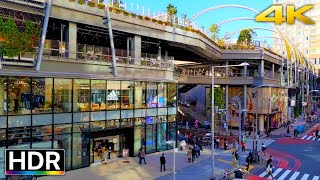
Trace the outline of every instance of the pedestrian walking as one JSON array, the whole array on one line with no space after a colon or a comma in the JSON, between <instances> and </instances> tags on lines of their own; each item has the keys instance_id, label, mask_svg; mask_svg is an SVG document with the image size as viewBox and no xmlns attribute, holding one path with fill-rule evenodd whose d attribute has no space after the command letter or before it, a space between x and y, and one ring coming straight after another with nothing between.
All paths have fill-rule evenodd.
<instances>
[{"instance_id":1,"label":"pedestrian walking","mask_svg":"<svg viewBox=\"0 0 320 180\"><path fill-rule=\"evenodd\" d=\"M320 138L320 131L318 131L318 138Z\"/></svg>"},{"instance_id":2,"label":"pedestrian walking","mask_svg":"<svg viewBox=\"0 0 320 180\"><path fill-rule=\"evenodd\" d=\"M241 142L242 152L245 152L245 149L246 145L244 141L242 140Z\"/></svg>"},{"instance_id":3,"label":"pedestrian walking","mask_svg":"<svg viewBox=\"0 0 320 180\"><path fill-rule=\"evenodd\" d=\"M142 159L146 165L145 154L144 149L142 148L140 148L138 156L139 156L139 163L141 166Z\"/></svg>"},{"instance_id":4,"label":"pedestrian walking","mask_svg":"<svg viewBox=\"0 0 320 180\"><path fill-rule=\"evenodd\" d=\"M235 157L238 162L239 160L239 156L237 151L235 151Z\"/></svg>"},{"instance_id":5,"label":"pedestrian walking","mask_svg":"<svg viewBox=\"0 0 320 180\"><path fill-rule=\"evenodd\" d=\"M224 141L224 150L227 150L228 143L227 142L227 138L225 136Z\"/></svg>"},{"instance_id":6,"label":"pedestrian walking","mask_svg":"<svg viewBox=\"0 0 320 180\"><path fill-rule=\"evenodd\" d=\"M247 166L246 170L249 171L249 169L251 158L249 154L246 158L246 164Z\"/></svg>"},{"instance_id":7,"label":"pedestrian walking","mask_svg":"<svg viewBox=\"0 0 320 180\"><path fill-rule=\"evenodd\" d=\"M273 168L274 168L272 164L273 163L269 163L268 165L267 163L267 167L266 171L268 176L271 176L272 180L275 179L273 175Z\"/></svg>"},{"instance_id":8,"label":"pedestrian walking","mask_svg":"<svg viewBox=\"0 0 320 180\"><path fill-rule=\"evenodd\" d=\"M200 153L200 148L198 144L196 144L195 147L196 154L196 158L198 158Z\"/></svg>"},{"instance_id":9,"label":"pedestrian walking","mask_svg":"<svg viewBox=\"0 0 320 180\"><path fill-rule=\"evenodd\" d=\"M264 143L262 143L262 147L261 148L262 152L264 155L265 157L266 155L266 151L265 153L266 149L266 145L265 147Z\"/></svg>"},{"instance_id":10,"label":"pedestrian walking","mask_svg":"<svg viewBox=\"0 0 320 180\"><path fill-rule=\"evenodd\" d=\"M190 147L187 152L187 155L189 163L191 163L192 155L192 151L191 147Z\"/></svg>"},{"instance_id":11,"label":"pedestrian walking","mask_svg":"<svg viewBox=\"0 0 320 180\"><path fill-rule=\"evenodd\" d=\"M219 149L220 143L220 139L218 137L216 141L217 145L216 143L217 149Z\"/></svg>"},{"instance_id":12,"label":"pedestrian walking","mask_svg":"<svg viewBox=\"0 0 320 180\"><path fill-rule=\"evenodd\" d=\"M313 131L313 137L316 137L316 133L317 132Z\"/></svg>"},{"instance_id":13,"label":"pedestrian walking","mask_svg":"<svg viewBox=\"0 0 320 180\"><path fill-rule=\"evenodd\" d=\"M200 151L204 151L203 150L203 149L201 145L202 144L198 144L200 150L199 149L198 156L200 156Z\"/></svg>"},{"instance_id":14,"label":"pedestrian walking","mask_svg":"<svg viewBox=\"0 0 320 180\"><path fill-rule=\"evenodd\" d=\"M287 129L287 134L290 134L290 126L288 126Z\"/></svg>"},{"instance_id":15,"label":"pedestrian walking","mask_svg":"<svg viewBox=\"0 0 320 180\"><path fill-rule=\"evenodd\" d=\"M165 164L166 164L166 160L164 156L164 154L162 154L162 156L160 158L160 172L162 172L162 168L163 166L163 170L166 171Z\"/></svg>"},{"instance_id":16,"label":"pedestrian walking","mask_svg":"<svg viewBox=\"0 0 320 180\"><path fill-rule=\"evenodd\" d=\"M232 153L233 161L232 162L233 168L238 168L239 166L237 158L235 152Z\"/></svg>"},{"instance_id":17,"label":"pedestrian walking","mask_svg":"<svg viewBox=\"0 0 320 180\"><path fill-rule=\"evenodd\" d=\"M195 160L196 154L196 151L195 146L192 150L192 164Z\"/></svg>"},{"instance_id":18,"label":"pedestrian walking","mask_svg":"<svg viewBox=\"0 0 320 180\"><path fill-rule=\"evenodd\" d=\"M316 137L318 140L319 136L319 129L316 129Z\"/></svg>"}]
</instances>

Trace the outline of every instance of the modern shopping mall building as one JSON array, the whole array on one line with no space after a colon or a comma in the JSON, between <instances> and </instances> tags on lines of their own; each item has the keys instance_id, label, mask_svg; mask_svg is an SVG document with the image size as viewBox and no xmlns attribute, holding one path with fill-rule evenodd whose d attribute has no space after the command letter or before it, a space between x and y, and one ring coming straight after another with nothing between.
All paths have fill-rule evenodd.
<instances>
[{"instance_id":1,"label":"modern shopping mall building","mask_svg":"<svg viewBox=\"0 0 320 180\"><path fill-rule=\"evenodd\" d=\"M276 128L280 123L288 120L286 107L310 100L310 92L315 89L316 79L313 65L306 60L301 52L286 52L287 56L281 56L259 46L248 50L227 50L220 47L201 31L186 25L185 19L173 24L161 16L139 15L115 6L108 8L112 22L103 20L106 15L105 5L95 1L65 0L23 0L19 1L3 0L0 4L0 42L2 46L0 65L0 178L6 178L4 174L4 150L18 148L43 149L47 148L66 149L66 169L70 170L89 166L93 163L101 161L97 151L98 143L102 143L110 149L112 158L117 158L129 151L129 156L136 156L141 146L148 153L171 149L172 145L165 143L170 140L177 141L177 91L189 90L198 85L212 86L211 66L223 66L215 70L216 85L223 87L226 99L225 108L231 112L226 114L226 119L230 119L230 125L238 126L237 120L239 107L234 107L236 103L249 111L248 116L257 115L259 120L255 122L261 132L268 126ZM246 61L250 66L241 67L237 65ZM183 65L173 64L173 60L183 61ZM112 59L112 44L114 44L115 55ZM206 97L208 89L199 93ZM112 34L107 28L111 24ZM244 113L243 118L245 123L247 114ZM203 109L207 110L207 103ZM186 65L186 62L195 62Z\"/></svg>"}]
</instances>

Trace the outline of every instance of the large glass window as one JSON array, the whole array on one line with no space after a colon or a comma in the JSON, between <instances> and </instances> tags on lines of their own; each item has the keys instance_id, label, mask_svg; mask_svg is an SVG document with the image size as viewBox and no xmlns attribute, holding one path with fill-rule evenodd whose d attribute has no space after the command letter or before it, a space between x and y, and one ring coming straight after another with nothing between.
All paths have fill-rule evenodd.
<instances>
[{"instance_id":1,"label":"large glass window","mask_svg":"<svg viewBox=\"0 0 320 180\"><path fill-rule=\"evenodd\" d=\"M120 109L120 98L119 100L120 94L120 81L107 81L107 110L115 110Z\"/></svg>"},{"instance_id":2,"label":"large glass window","mask_svg":"<svg viewBox=\"0 0 320 180\"><path fill-rule=\"evenodd\" d=\"M168 97L167 102L168 107L175 107L176 105L177 88L177 84L173 83L168 83L168 95L167 93Z\"/></svg>"},{"instance_id":3,"label":"large glass window","mask_svg":"<svg viewBox=\"0 0 320 180\"><path fill-rule=\"evenodd\" d=\"M158 83L158 107L166 107L167 105L167 84L165 83Z\"/></svg>"},{"instance_id":4,"label":"large glass window","mask_svg":"<svg viewBox=\"0 0 320 180\"><path fill-rule=\"evenodd\" d=\"M55 78L54 81L54 112L71 112L72 102L72 80L70 79L61 79Z\"/></svg>"},{"instance_id":5,"label":"large glass window","mask_svg":"<svg viewBox=\"0 0 320 180\"><path fill-rule=\"evenodd\" d=\"M52 127L51 125L47 125L45 126L38 126L31 128L33 129L32 136L32 148L35 149L51 149L52 147Z\"/></svg>"},{"instance_id":6,"label":"large glass window","mask_svg":"<svg viewBox=\"0 0 320 180\"><path fill-rule=\"evenodd\" d=\"M89 166L90 162L89 163L90 150L90 146L88 133L82 132L84 133L74 133L73 135L73 139L72 158L72 165L74 169L76 168L80 168Z\"/></svg>"},{"instance_id":7,"label":"large glass window","mask_svg":"<svg viewBox=\"0 0 320 180\"><path fill-rule=\"evenodd\" d=\"M152 153L156 151L156 125L147 125L146 128L146 152L148 153Z\"/></svg>"},{"instance_id":8,"label":"large glass window","mask_svg":"<svg viewBox=\"0 0 320 180\"><path fill-rule=\"evenodd\" d=\"M29 126L25 127L20 127L8 128L8 148L17 149L28 149L30 148L31 134L31 127Z\"/></svg>"},{"instance_id":9,"label":"large glass window","mask_svg":"<svg viewBox=\"0 0 320 180\"><path fill-rule=\"evenodd\" d=\"M106 123L107 128L111 129L115 128L119 128L120 126L120 121L118 120L107 120Z\"/></svg>"},{"instance_id":10,"label":"large glass window","mask_svg":"<svg viewBox=\"0 0 320 180\"><path fill-rule=\"evenodd\" d=\"M160 123L162 124L157 124L157 151L158 151L166 150L167 148L165 147L167 147L166 143L167 139L167 124L165 123Z\"/></svg>"},{"instance_id":11,"label":"large glass window","mask_svg":"<svg viewBox=\"0 0 320 180\"><path fill-rule=\"evenodd\" d=\"M135 82L134 97L135 109L146 108L146 95L147 83L145 82Z\"/></svg>"},{"instance_id":12,"label":"large glass window","mask_svg":"<svg viewBox=\"0 0 320 180\"><path fill-rule=\"evenodd\" d=\"M133 101L134 99L133 95L134 87L134 82L128 81L122 81L121 84L121 109L133 109L134 105Z\"/></svg>"},{"instance_id":13,"label":"large glass window","mask_svg":"<svg viewBox=\"0 0 320 180\"><path fill-rule=\"evenodd\" d=\"M1 101L0 106L0 116L2 115L6 115L7 111L7 106L8 102L7 97L7 79L5 78L0 78L0 103Z\"/></svg>"},{"instance_id":14,"label":"large glass window","mask_svg":"<svg viewBox=\"0 0 320 180\"><path fill-rule=\"evenodd\" d=\"M56 149L64 149L65 151L65 164L66 170L70 170L71 168L71 161L72 157L71 154L72 150L71 148L72 138L71 134L56 134L54 135L53 144L53 148Z\"/></svg>"},{"instance_id":15,"label":"large glass window","mask_svg":"<svg viewBox=\"0 0 320 180\"><path fill-rule=\"evenodd\" d=\"M33 78L32 81L32 91L34 95L33 98L33 113L51 113L52 111L52 97L53 83L53 79L51 78Z\"/></svg>"},{"instance_id":16,"label":"large glass window","mask_svg":"<svg viewBox=\"0 0 320 180\"><path fill-rule=\"evenodd\" d=\"M132 127L133 125L133 120L131 119L121 119L121 127Z\"/></svg>"},{"instance_id":17,"label":"large glass window","mask_svg":"<svg viewBox=\"0 0 320 180\"><path fill-rule=\"evenodd\" d=\"M8 107L9 113L10 115L23 114L30 114L31 112L31 107L33 94L31 92L31 88L30 83L31 85L31 80L30 78L18 77L10 77L9 80L9 90L8 97L9 95Z\"/></svg>"},{"instance_id":18,"label":"large glass window","mask_svg":"<svg viewBox=\"0 0 320 180\"><path fill-rule=\"evenodd\" d=\"M74 81L73 92L74 90L73 96L74 94L73 101L73 110L76 111L90 111L90 80L76 79Z\"/></svg>"},{"instance_id":19,"label":"large glass window","mask_svg":"<svg viewBox=\"0 0 320 180\"><path fill-rule=\"evenodd\" d=\"M92 111L106 110L106 81L104 80L91 80L91 107Z\"/></svg>"},{"instance_id":20,"label":"large glass window","mask_svg":"<svg viewBox=\"0 0 320 180\"><path fill-rule=\"evenodd\" d=\"M5 160L4 156L6 147L6 129L0 129L0 179L4 178L4 180L6 176L5 175L4 168L5 170L4 166Z\"/></svg>"},{"instance_id":21,"label":"large glass window","mask_svg":"<svg viewBox=\"0 0 320 180\"><path fill-rule=\"evenodd\" d=\"M148 82L147 85L147 108L156 108L157 106L157 83L153 82Z\"/></svg>"}]
</instances>

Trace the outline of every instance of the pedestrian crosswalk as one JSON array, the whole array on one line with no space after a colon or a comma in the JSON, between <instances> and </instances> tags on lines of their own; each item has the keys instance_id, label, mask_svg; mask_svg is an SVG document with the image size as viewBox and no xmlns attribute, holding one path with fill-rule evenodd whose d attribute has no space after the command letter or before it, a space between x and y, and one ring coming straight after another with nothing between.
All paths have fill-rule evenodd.
<instances>
[{"instance_id":1,"label":"pedestrian crosswalk","mask_svg":"<svg viewBox=\"0 0 320 180\"><path fill-rule=\"evenodd\" d=\"M301 137L301 139L306 140L311 140L320 142L320 138L317 139L317 138L313 136L303 135L305 136Z\"/></svg>"},{"instance_id":2,"label":"pedestrian crosswalk","mask_svg":"<svg viewBox=\"0 0 320 180\"><path fill-rule=\"evenodd\" d=\"M274 178L278 180L319 180L320 178L320 176L318 175L313 175L306 173L304 173L296 171L289 170L281 168L277 168L274 172L273 175ZM271 179L271 176L268 175L266 171L264 171L258 176L266 178Z\"/></svg>"}]
</instances>

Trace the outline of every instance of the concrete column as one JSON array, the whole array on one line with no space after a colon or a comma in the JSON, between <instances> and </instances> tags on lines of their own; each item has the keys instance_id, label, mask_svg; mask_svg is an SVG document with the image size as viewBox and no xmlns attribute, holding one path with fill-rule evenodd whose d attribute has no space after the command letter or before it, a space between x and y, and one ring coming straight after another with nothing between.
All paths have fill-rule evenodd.
<instances>
[{"instance_id":1,"label":"concrete column","mask_svg":"<svg viewBox=\"0 0 320 180\"><path fill-rule=\"evenodd\" d=\"M130 39L132 38L128 37L127 40L127 57L130 61L130 59L129 59L131 54L130 51Z\"/></svg>"},{"instance_id":2,"label":"concrete column","mask_svg":"<svg viewBox=\"0 0 320 180\"><path fill-rule=\"evenodd\" d=\"M264 61L263 58L260 62L258 69L259 68L258 70L259 72L259 76L260 78L264 77Z\"/></svg>"},{"instance_id":3,"label":"concrete column","mask_svg":"<svg viewBox=\"0 0 320 180\"><path fill-rule=\"evenodd\" d=\"M262 115L259 115L259 131L261 134L264 130L264 115L260 114Z\"/></svg>"},{"instance_id":4,"label":"concrete column","mask_svg":"<svg viewBox=\"0 0 320 180\"><path fill-rule=\"evenodd\" d=\"M244 100L243 101L243 105L244 103L243 109L247 110L247 98L246 100L247 96L247 85L244 85L243 96ZM243 112L244 117L243 122L243 129L245 129L246 122L247 112L245 112L247 111Z\"/></svg>"},{"instance_id":5,"label":"concrete column","mask_svg":"<svg viewBox=\"0 0 320 180\"><path fill-rule=\"evenodd\" d=\"M141 36L137 35L135 35L132 42L132 48L134 60L135 64L141 65Z\"/></svg>"},{"instance_id":6,"label":"concrete column","mask_svg":"<svg viewBox=\"0 0 320 180\"><path fill-rule=\"evenodd\" d=\"M5 105L4 100L6 99L5 94L7 93L3 93L6 91L6 87L4 83L3 78L0 82L0 93L1 91L0 96L0 115L4 115L5 113L5 111L4 110L8 108L6 107L4 107L4 103Z\"/></svg>"},{"instance_id":7,"label":"concrete column","mask_svg":"<svg viewBox=\"0 0 320 180\"><path fill-rule=\"evenodd\" d=\"M167 62L168 60L168 50L165 50L165 57L164 61Z\"/></svg>"},{"instance_id":8,"label":"concrete column","mask_svg":"<svg viewBox=\"0 0 320 180\"><path fill-rule=\"evenodd\" d=\"M161 61L161 47L158 48L157 60Z\"/></svg>"},{"instance_id":9,"label":"concrete column","mask_svg":"<svg viewBox=\"0 0 320 180\"><path fill-rule=\"evenodd\" d=\"M247 66L244 66L244 72L243 76L246 77L247 77Z\"/></svg>"},{"instance_id":10,"label":"concrete column","mask_svg":"<svg viewBox=\"0 0 320 180\"><path fill-rule=\"evenodd\" d=\"M226 68L225 69L226 73L225 73L227 78L228 76L229 78L229 71L227 70L229 70L228 66L229 64L227 59L226 61ZM227 86L228 88L228 85Z\"/></svg>"},{"instance_id":11,"label":"concrete column","mask_svg":"<svg viewBox=\"0 0 320 180\"><path fill-rule=\"evenodd\" d=\"M77 57L77 24L73 22L69 22L68 33L68 44L69 58L76 59Z\"/></svg>"},{"instance_id":12,"label":"concrete column","mask_svg":"<svg viewBox=\"0 0 320 180\"><path fill-rule=\"evenodd\" d=\"M273 62L272 64L272 68L271 66L272 74L272 78L275 78L275 66Z\"/></svg>"}]
</instances>

